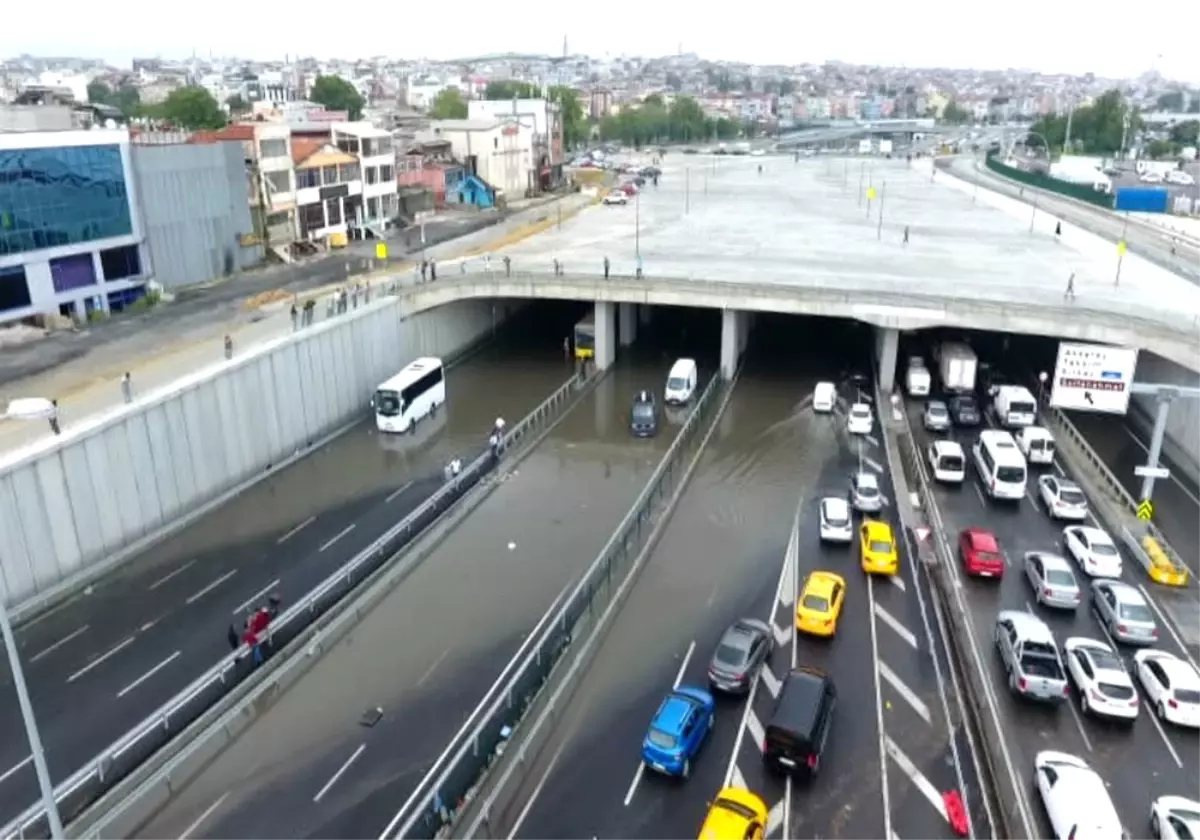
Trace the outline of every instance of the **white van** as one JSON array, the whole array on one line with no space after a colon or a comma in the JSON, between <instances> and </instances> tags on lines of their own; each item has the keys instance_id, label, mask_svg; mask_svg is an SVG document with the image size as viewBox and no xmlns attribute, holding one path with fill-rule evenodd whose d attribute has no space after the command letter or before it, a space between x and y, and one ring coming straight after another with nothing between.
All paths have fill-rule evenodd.
<instances>
[{"instance_id":1,"label":"white van","mask_svg":"<svg viewBox=\"0 0 1200 840\"><path fill-rule=\"evenodd\" d=\"M682 405L690 401L694 395L697 384L698 375L696 360L688 358L680 358L672 366L669 372L664 395L664 403L672 405Z\"/></svg>"},{"instance_id":2,"label":"white van","mask_svg":"<svg viewBox=\"0 0 1200 840\"><path fill-rule=\"evenodd\" d=\"M965 479L966 460L964 451L958 442L947 440L938 440L929 445L927 452L927 459L935 480L945 483L961 484Z\"/></svg>"},{"instance_id":3,"label":"white van","mask_svg":"<svg viewBox=\"0 0 1200 840\"><path fill-rule=\"evenodd\" d=\"M992 408L996 422L1006 428L1019 428L1034 425L1037 417L1037 403L1030 391L1023 386L1001 385L996 388L993 398Z\"/></svg>"},{"instance_id":4,"label":"white van","mask_svg":"<svg viewBox=\"0 0 1200 840\"><path fill-rule=\"evenodd\" d=\"M829 413L833 411L837 398L836 386L831 382L818 382L814 390L812 400L812 407L814 412L823 413Z\"/></svg>"},{"instance_id":5,"label":"white van","mask_svg":"<svg viewBox=\"0 0 1200 840\"><path fill-rule=\"evenodd\" d=\"M1014 436L1017 445L1028 463L1042 465L1053 465L1056 450L1054 436L1046 429L1039 426L1027 426L1018 430Z\"/></svg>"},{"instance_id":6,"label":"white van","mask_svg":"<svg viewBox=\"0 0 1200 840\"><path fill-rule=\"evenodd\" d=\"M922 364L914 364L909 366L906 375L906 387L909 395L916 397L929 396L931 387L931 376L929 370Z\"/></svg>"},{"instance_id":7,"label":"white van","mask_svg":"<svg viewBox=\"0 0 1200 840\"><path fill-rule=\"evenodd\" d=\"M991 498L1018 501L1025 495L1027 476L1027 464L1011 434L1006 431L988 429L981 432L972 448L974 465L984 489Z\"/></svg>"}]
</instances>

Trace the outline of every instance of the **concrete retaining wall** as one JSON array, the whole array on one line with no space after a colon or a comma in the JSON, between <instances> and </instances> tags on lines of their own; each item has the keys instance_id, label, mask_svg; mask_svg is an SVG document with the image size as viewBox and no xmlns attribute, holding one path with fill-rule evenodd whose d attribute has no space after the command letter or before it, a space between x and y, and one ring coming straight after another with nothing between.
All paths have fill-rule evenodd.
<instances>
[{"instance_id":1,"label":"concrete retaining wall","mask_svg":"<svg viewBox=\"0 0 1200 840\"><path fill-rule=\"evenodd\" d=\"M511 310L503 301L465 301L404 317L395 298L388 298L264 345L243 357L220 363L102 416L0 461L0 572L8 604L24 604L91 579L289 462L363 414L375 386L421 354L449 356L488 336Z\"/></svg>"},{"instance_id":2,"label":"concrete retaining wall","mask_svg":"<svg viewBox=\"0 0 1200 840\"><path fill-rule=\"evenodd\" d=\"M1173 465L1194 481L1200 481L1200 399L1185 397L1174 401L1169 409L1164 453ZM1140 382L1178 385L1195 388L1200 386L1200 375L1152 353L1144 351L1139 354L1134 381ZM1151 395L1132 395L1130 411L1130 419L1149 436L1152 431L1157 410L1157 399Z\"/></svg>"}]
</instances>

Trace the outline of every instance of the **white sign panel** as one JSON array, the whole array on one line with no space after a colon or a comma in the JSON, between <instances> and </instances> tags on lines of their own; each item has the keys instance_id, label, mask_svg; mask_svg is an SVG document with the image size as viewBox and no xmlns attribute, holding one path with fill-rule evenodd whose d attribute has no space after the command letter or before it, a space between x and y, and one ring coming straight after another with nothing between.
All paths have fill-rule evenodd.
<instances>
[{"instance_id":1,"label":"white sign panel","mask_svg":"<svg viewBox=\"0 0 1200 840\"><path fill-rule=\"evenodd\" d=\"M1138 355L1137 349L1104 345L1060 342L1057 361L1052 382L1051 405L1063 409L1123 415L1127 412Z\"/></svg>"}]
</instances>

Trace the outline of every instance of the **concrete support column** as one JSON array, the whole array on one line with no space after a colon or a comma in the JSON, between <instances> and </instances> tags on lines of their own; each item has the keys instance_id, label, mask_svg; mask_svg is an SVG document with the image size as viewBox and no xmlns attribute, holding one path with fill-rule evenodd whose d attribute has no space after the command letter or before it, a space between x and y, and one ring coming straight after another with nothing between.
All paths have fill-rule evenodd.
<instances>
[{"instance_id":1,"label":"concrete support column","mask_svg":"<svg viewBox=\"0 0 1200 840\"><path fill-rule=\"evenodd\" d=\"M720 359L720 371L723 378L730 381L733 377L746 342L747 322L744 312L726 309L722 313L722 325Z\"/></svg>"},{"instance_id":2,"label":"concrete support column","mask_svg":"<svg viewBox=\"0 0 1200 840\"><path fill-rule=\"evenodd\" d=\"M618 321L618 339L621 347L626 347L631 345L635 342L637 334L637 323L636 310L637 304L629 303L619 303L617 307Z\"/></svg>"},{"instance_id":3,"label":"concrete support column","mask_svg":"<svg viewBox=\"0 0 1200 840\"><path fill-rule=\"evenodd\" d=\"M889 394L894 390L898 350L899 331L894 328L876 327L876 355L878 367L879 386L881 393Z\"/></svg>"},{"instance_id":4,"label":"concrete support column","mask_svg":"<svg viewBox=\"0 0 1200 840\"><path fill-rule=\"evenodd\" d=\"M597 301L595 305L594 321L595 335L595 363L598 370L606 369L614 363L616 356L616 306L609 302L603 302Z\"/></svg>"},{"instance_id":5,"label":"concrete support column","mask_svg":"<svg viewBox=\"0 0 1200 840\"><path fill-rule=\"evenodd\" d=\"M638 321L641 326L647 326L651 323L652 311L652 307L647 304L641 304L637 306L638 314Z\"/></svg>"}]
</instances>

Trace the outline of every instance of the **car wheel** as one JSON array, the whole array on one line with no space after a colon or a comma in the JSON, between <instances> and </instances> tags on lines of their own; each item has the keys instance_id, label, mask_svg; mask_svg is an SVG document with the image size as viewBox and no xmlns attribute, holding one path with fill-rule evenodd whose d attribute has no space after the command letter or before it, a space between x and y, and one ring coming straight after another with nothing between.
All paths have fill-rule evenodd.
<instances>
[{"instance_id":1,"label":"car wheel","mask_svg":"<svg viewBox=\"0 0 1200 840\"><path fill-rule=\"evenodd\" d=\"M1161 828L1159 819L1157 813L1152 812L1150 821L1151 833L1154 838L1161 838Z\"/></svg>"},{"instance_id":2,"label":"car wheel","mask_svg":"<svg viewBox=\"0 0 1200 840\"><path fill-rule=\"evenodd\" d=\"M1009 676L1008 680L1010 691L1015 694L1018 690L1018 679L1015 672L1009 668Z\"/></svg>"},{"instance_id":3,"label":"car wheel","mask_svg":"<svg viewBox=\"0 0 1200 840\"><path fill-rule=\"evenodd\" d=\"M1156 713L1157 717L1161 720L1166 720L1165 706L1163 702L1159 700L1156 705Z\"/></svg>"},{"instance_id":4,"label":"car wheel","mask_svg":"<svg viewBox=\"0 0 1200 840\"><path fill-rule=\"evenodd\" d=\"M1079 695L1080 697L1080 710L1082 714L1086 715L1090 713L1090 708L1085 689L1080 691Z\"/></svg>"},{"instance_id":5,"label":"car wheel","mask_svg":"<svg viewBox=\"0 0 1200 840\"><path fill-rule=\"evenodd\" d=\"M691 768L689 759L685 759L683 766L682 765L681 777L685 779L689 778Z\"/></svg>"}]
</instances>

